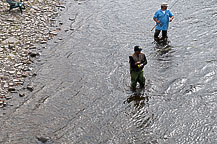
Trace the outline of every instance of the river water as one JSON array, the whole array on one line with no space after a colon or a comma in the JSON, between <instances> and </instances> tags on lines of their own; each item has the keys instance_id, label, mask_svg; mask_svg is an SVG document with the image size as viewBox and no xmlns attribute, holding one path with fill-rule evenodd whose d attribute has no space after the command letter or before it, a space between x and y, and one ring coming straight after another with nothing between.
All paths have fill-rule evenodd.
<instances>
[{"instance_id":1,"label":"river water","mask_svg":"<svg viewBox=\"0 0 217 144\"><path fill-rule=\"evenodd\" d=\"M217 0L206 1L202 0L174 0L168 1L169 5L173 6L171 10L176 17L170 25L168 32L171 47L167 49L157 48L153 41L153 34L151 30L154 25L152 18L155 11L160 8L160 0L145 1L141 0L80 0L76 1L65 0L66 6L59 17L57 27L61 24L61 33L48 43L47 48L43 50L40 60L36 61L34 65L38 76L30 80L34 83L35 89L25 97L11 102L12 106L1 120L0 142L6 144L29 144L33 143L66 144L189 144L217 144L217 138L217 78L216 74L217 60L216 50L217 22ZM133 96L129 89L130 81L128 56L132 54L134 45L141 45L149 63L144 67L144 74L146 78L146 89L141 93Z\"/></svg>"}]
</instances>

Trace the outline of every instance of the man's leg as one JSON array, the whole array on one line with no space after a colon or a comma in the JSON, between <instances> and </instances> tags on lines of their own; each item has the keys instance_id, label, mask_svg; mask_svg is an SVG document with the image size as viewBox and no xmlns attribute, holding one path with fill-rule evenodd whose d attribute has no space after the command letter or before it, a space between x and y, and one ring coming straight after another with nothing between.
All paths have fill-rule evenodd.
<instances>
[{"instance_id":1,"label":"man's leg","mask_svg":"<svg viewBox=\"0 0 217 144\"><path fill-rule=\"evenodd\" d=\"M142 70L139 74L138 79L139 85L140 83L140 88L144 88L145 84L145 78Z\"/></svg>"},{"instance_id":2,"label":"man's leg","mask_svg":"<svg viewBox=\"0 0 217 144\"><path fill-rule=\"evenodd\" d=\"M167 30L162 30L162 40L167 41L167 37L168 39L167 34Z\"/></svg>"},{"instance_id":3,"label":"man's leg","mask_svg":"<svg viewBox=\"0 0 217 144\"><path fill-rule=\"evenodd\" d=\"M11 3L9 3L10 6L9 13L11 9L18 7L17 3L15 2Z\"/></svg>"},{"instance_id":4,"label":"man's leg","mask_svg":"<svg viewBox=\"0 0 217 144\"><path fill-rule=\"evenodd\" d=\"M159 38L160 30L156 30L155 28L154 39L154 40L158 42L159 40Z\"/></svg>"},{"instance_id":5,"label":"man's leg","mask_svg":"<svg viewBox=\"0 0 217 144\"><path fill-rule=\"evenodd\" d=\"M19 8L22 15L22 6L19 6Z\"/></svg>"},{"instance_id":6,"label":"man's leg","mask_svg":"<svg viewBox=\"0 0 217 144\"><path fill-rule=\"evenodd\" d=\"M132 71L130 72L131 76L131 90L134 91L136 90L137 81L138 77L138 72Z\"/></svg>"},{"instance_id":7,"label":"man's leg","mask_svg":"<svg viewBox=\"0 0 217 144\"><path fill-rule=\"evenodd\" d=\"M9 12L10 12L13 7L11 6L10 5Z\"/></svg>"}]
</instances>

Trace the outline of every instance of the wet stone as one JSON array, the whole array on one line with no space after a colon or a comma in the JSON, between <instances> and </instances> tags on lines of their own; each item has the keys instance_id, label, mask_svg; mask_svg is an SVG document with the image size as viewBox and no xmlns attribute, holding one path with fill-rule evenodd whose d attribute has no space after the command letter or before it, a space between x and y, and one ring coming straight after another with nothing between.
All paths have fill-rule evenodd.
<instances>
[{"instance_id":1,"label":"wet stone","mask_svg":"<svg viewBox=\"0 0 217 144\"><path fill-rule=\"evenodd\" d=\"M28 90L32 92L34 89L33 85L31 84L30 83L27 87Z\"/></svg>"},{"instance_id":2,"label":"wet stone","mask_svg":"<svg viewBox=\"0 0 217 144\"><path fill-rule=\"evenodd\" d=\"M6 106L6 102L4 100L0 100L0 108L2 108Z\"/></svg>"},{"instance_id":3,"label":"wet stone","mask_svg":"<svg viewBox=\"0 0 217 144\"><path fill-rule=\"evenodd\" d=\"M9 86L14 86L14 83L11 83L10 81Z\"/></svg>"},{"instance_id":4,"label":"wet stone","mask_svg":"<svg viewBox=\"0 0 217 144\"><path fill-rule=\"evenodd\" d=\"M40 136L35 137L37 138L37 140L43 143L49 142L47 141L51 138Z\"/></svg>"},{"instance_id":5,"label":"wet stone","mask_svg":"<svg viewBox=\"0 0 217 144\"><path fill-rule=\"evenodd\" d=\"M48 43L46 42L48 41L42 41L39 43L44 44Z\"/></svg>"},{"instance_id":6,"label":"wet stone","mask_svg":"<svg viewBox=\"0 0 217 144\"><path fill-rule=\"evenodd\" d=\"M9 100L13 98L12 97L7 95L5 95L5 100Z\"/></svg>"},{"instance_id":7,"label":"wet stone","mask_svg":"<svg viewBox=\"0 0 217 144\"><path fill-rule=\"evenodd\" d=\"M15 92L16 91L15 87L9 87L8 90L10 92Z\"/></svg>"},{"instance_id":8,"label":"wet stone","mask_svg":"<svg viewBox=\"0 0 217 144\"><path fill-rule=\"evenodd\" d=\"M51 32L50 33L50 34L55 35L59 34L58 33L58 31L53 31Z\"/></svg>"},{"instance_id":9,"label":"wet stone","mask_svg":"<svg viewBox=\"0 0 217 144\"><path fill-rule=\"evenodd\" d=\"M9 86L6 82L4 85L4 88L8 88Z\"/></svg>"},{"instance_id":10,"label":"wet stone","mask_svg":"<svg viewBox=\"0 0 217 144\"><path fill-rule=\"evenodd\" d=\"M14 22L14 19L10 18L6 20L9 22Z\"/></svg>"},{"instance_id":11,"label":"wet stone","mask_svg":"<svg viewBox=\"0 0 217 144\"><path fill-rule=\"evenodd\" d=\"M32 57L35 57L39 55L39 53L37 52L31 51L33 52L31 52L28 54Z\"/></svg>"},{"instance_id":12,"label":"wet stone","mask_svg":"<svg viewBox=\"0 0 217 144\"><path fill-rule=\"evenodd\" d=\"M25 93L24 92L20 92L19 95L20 97L24 97L25 95Z\"/></svg>"}]
</instances>

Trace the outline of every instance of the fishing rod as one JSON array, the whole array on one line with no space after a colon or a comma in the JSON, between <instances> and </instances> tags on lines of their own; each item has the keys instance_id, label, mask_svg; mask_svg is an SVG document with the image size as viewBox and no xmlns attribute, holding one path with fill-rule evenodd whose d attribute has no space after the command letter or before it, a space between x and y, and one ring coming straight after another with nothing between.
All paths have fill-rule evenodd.
<instances>
[{"instance_id":1,"label":"fishing rod","mask_svg":"<svg viewBox=\"0 0 217 144\"><path fill-rule=\"evenodd\" d=\"M176 0L174 4L171 6L170 11L172 9L174 5L179 1L177 0ZM157 25L156 23L151 30L152 32L154 30Z\"/></svg>"}]
</instances>

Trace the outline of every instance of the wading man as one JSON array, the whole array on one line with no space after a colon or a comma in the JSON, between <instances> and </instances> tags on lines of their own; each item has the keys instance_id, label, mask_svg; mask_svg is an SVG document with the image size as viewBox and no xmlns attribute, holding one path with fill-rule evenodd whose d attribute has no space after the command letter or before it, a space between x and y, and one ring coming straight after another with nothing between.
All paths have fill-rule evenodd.
<instances>
[{"instance_id":1,"label":"wading man","mask_svg":"<svg viewBox=\"0 0 217 144\"><path fill-rule=\"evenodd\" d=\"M154 36L154 40L157 42L161 41L159 40L167 41L167 32L169 24L170 21L171 23L174 17L174 15L170 12L171 11L167 9L168 5L168 4L164 2L164 3L161 4L161 9L157 10L154 15L153 18L156 23L155 31ZM162 30L162 37L160 38L159 39L159 35Z\"/></svg>"},{"instance_id":2,"label":"wading man","mask_svg":"<svg viewBox=\"0 0 217 144\"><path fill-rule=\"evenodd\" d=\"M129 57L130 68L131 82L131 90L134 91L136 90L137 81L140 85L140 88L144 88L145 84L145 80L144 76L143 71L144 66L147 64L147 61L144 53L141 53L142 48L139 46L135 46L134 49L134 53L130 56Z\"/></svg>"}]
</instances>

